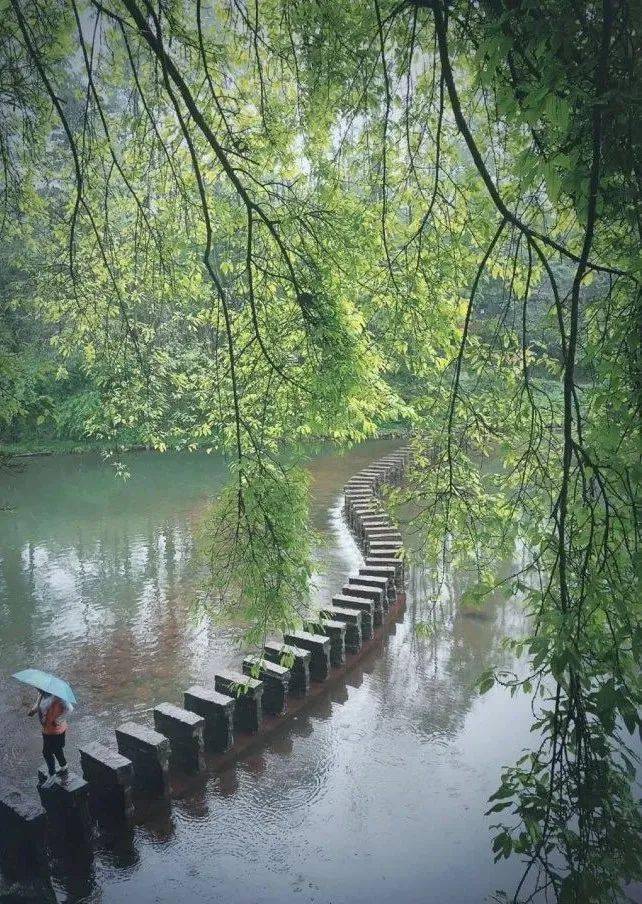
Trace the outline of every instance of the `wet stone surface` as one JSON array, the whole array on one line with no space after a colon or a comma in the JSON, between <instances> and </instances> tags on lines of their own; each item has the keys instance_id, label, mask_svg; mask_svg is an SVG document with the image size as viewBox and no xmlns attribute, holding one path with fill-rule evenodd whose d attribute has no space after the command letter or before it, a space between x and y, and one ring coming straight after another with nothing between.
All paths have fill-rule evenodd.
<instances>
[{"instance_id":1,"label":"wet stone surface","mask_svg":"<svg viewBox=\"0 0 642 904\"><path fill-rule=\"evenodd\" d=\"M243 671L245 675L253 675L258 669L258 677L263 683L262 705L265 712L275 715L280 715L286 712L289 686L291 677L291 673L289 669L276 663L267 662L259 656L245 656L243 663Z\"/></svg>"},{"instance_id":2,"label":"wet stone surface","mask_svg":"<svg viewBox=\"0 0 642 904\"><path fill-rule=\"evenodd\" d=\"M372 600L360 598L352 595L344 594L335 594L332 598L332 610L342 609L344 612L350 610L355 610L361 613L361 631L363 640L368 640L372 638L374 627L374 608Z\"/></svg>"},{"instance_id":3,"label":"wet stone surface","mask_svg":"<svg viewBox=\"0 0 642 904\"><path fill-rule=\"evenodd\" d=\"M235 702L234 715L234 731L254 733L258 731L262 720L262 707L263 683L242 673L231 670L216 673L215 680L216 690L233 698Z\"/></svg>"},{"instance_id":4,"label":"wet stone surface","mask_svg":"<svg viewBox=\"0 0 642 904\"><path fill-rule=\"evenodd\" d=\"M278 664L288 663L291 674L289 688L289 692L296 696L304 696L308 693L310 681L310 670L311 652L300 647L274 641L265 644L264 649L265 658Z\"/></svg>"},{"instance_id":5,"label":"wet stone surface","mask_svg":"<svg viewBox=\"0 0 642 904\"><path fill-rule=\"evenodd\" d=\"M89 808L89 785L86 780L72 771L68 772L64 778L59 775L49 776L45 768L38 770L38 792L47 814L50 832L54 831L59 840L66 839L72 841L79 839L87 841L91 834L92 821Z\"/></svg>"},{"instance_id":6,"label":"wet stone surface","mask_svg":"<svg viewBox=\"0 0 642 904\"><path fill-rule=\"evenodd\" d=\"M204 718L204 741L206 749L220 753L229 750L233 743L233 716L235 704L234 699L215 690L196 685L189 688L184 695L184 707Z\"/></svg>"},{"instance_id":7,"label":"wet stone surface","mask_svg":"<svg viewBox=\"0 0 642 904\"><path fill-rule=\"evenodd\" d=\"M330 659L332 667L339 667L345 663L346 640L346 635L347 627L345 623L327 618L321 618L317 623L313 622L308 626L313 633L326 634L330 639Z\"/></svg>"},{"instance_id":8,"label":"wet stone surface","mask_svg":"<svg viewBox=\"0 0 642 904\"><path fill-rule=\"evenodd\" d=\"M330 671L330 639L323 635L315 635L309 632L297 631L284 635L284 642L307 650L311 653L310 668L310 678L315 681L322 681L327 679Z\"/></svg>"},{"instance_id":9,"label":"wet stone surface","mask_svg":"<svg viewBox=\"0 0 642 904\"><path fill-rule=\"evenodd\" d=\"M170 739L171 765L190 771L198 771L204 767L204 718L189 710L181 708L170 703L162 703L155 707L153 713L155 729Z\"/></svg>"},{"instance_id":10,"label":"wet stone surface","mask_svg":"<svg viewBox=\"0 0 642 904\"><path fill-rule=\"evenodd\" d=\"M100 809L112 817L127 819L133 815L134 810L132 796L132 789L134 778L132 761L116 751L98 742L90 742L79 749L83 777L89 782L90 796Z\"/></svg>"},{"instance_id":11,"label":"wet stone surface","mask_svg":"<svg viewBox=\"0 0 642 904\"><path fill-rule=\"evenodd\" d=\"M358 653L362 645L363 640L362 629L362 613L355 609L345 607L341 607L333 604L331 607L321 609L320 614L322 617L334 621L342 622L345 626L345 646L346 652L353 654Z\"/></svg>"},{"instance_id":12,"label":"wet stone surface","mask_svg":"<svg viewBox=\"0 0 642 904\"><path fill-rule=\"evenodd\" d=\"M151 728L130 721L122 724L115 730L118 749L121 754L131 760L133 765L135 786L140 790L151 791L163 796L169 794L169 772L170 744L169 739Z\"/></svg>"}]
</instances>

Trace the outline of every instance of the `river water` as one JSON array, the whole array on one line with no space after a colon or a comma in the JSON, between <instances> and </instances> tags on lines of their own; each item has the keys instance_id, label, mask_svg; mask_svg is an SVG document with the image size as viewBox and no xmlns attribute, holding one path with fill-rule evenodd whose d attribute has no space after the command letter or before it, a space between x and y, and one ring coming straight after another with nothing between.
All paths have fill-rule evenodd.
<instances>
[{"instance_id":1,"label":"river water","mask_svg":"<svg viewBox=\"0 0 642 904\"><path fill-rule=\"evenodd\" d=\"M415 565L410 572L406 605L378 644L350 672L220 774L207 774L177 788L171 802L117 840L96 837L94 858L54 863L53 885L58 900L101 902L322 902L428 902L462 904L488 901L497 888L512 889L521 869L515 860L493 865L486 802L498 784L501 765L512 762L529 740L530 713L527 698L511 698L499 688L479 698L473 684L484 667L506 661L500 639L523 630L522 614L514 604L496 602L476 617L457 610L455 586L442 596L436 635L420 640L414 626L427 615L432 589L428 570ZM240 664L240 655L230 631L195 622L191 613L197 579L193 560L195 528L206 504L226 479L225 463L215 456L141 453L126 457L131 477L125 484L95 455L29 459L22 472L3 479L0 502L11 507L0 513L0 768L11 781L30 791L40 760L38 726L25 717L33 695L10 679L11 672L32 664L68 677L80 702L73 717L68 745L71 764L77 763L76 745L93 738L114 745L113 727L129 717L151 723L151 707L164 700L179 702L190 683L211 683L217 667ZM360 556L340 518L340 489L349 475L396 446L393 441L376 441L340 455L329 449L311 459L314 527L321 536L315 591L321 599L359 565Z\"/></svg>"}]
</instances>

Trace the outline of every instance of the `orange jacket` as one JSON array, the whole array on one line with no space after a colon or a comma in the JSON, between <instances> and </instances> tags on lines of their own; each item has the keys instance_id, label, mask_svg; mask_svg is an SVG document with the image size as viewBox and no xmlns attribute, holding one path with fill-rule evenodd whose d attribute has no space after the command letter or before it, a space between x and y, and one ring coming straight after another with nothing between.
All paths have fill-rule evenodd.
<instances>
[{"instance_id":1,"label":"orange jacket","mask_svg":"<svg viewBox=\"0 0 642 904\"><path fill-rule=\"evenodd\" d=\"M54 698L44 711L39 705L39 716L43 734L48 735L58 735L63 733L67 730L67 725L66 721L62 720L57 724L57 720L67 711L65 705L59 698Z\"/></svg>"}]
</instances>

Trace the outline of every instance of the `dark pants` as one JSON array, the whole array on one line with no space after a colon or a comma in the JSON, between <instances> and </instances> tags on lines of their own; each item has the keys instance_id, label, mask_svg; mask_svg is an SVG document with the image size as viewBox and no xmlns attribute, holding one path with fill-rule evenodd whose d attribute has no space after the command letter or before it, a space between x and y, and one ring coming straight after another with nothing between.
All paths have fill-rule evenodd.
<instances>
[{"instance_id":1,"label":"dark pants","mask_svg":"<svg viewBox=\"0 0 642 904\"><path fill-rule=\"evenodd\" d=\"M67 767L67 762L64 753L65 738L66 734L64 731L63 733L54 735L50 734L43 734L43 755L47 765L49 775L54 775L56 770L55 761L56 759L62 768Z\"/></svg>"}]
</instances>

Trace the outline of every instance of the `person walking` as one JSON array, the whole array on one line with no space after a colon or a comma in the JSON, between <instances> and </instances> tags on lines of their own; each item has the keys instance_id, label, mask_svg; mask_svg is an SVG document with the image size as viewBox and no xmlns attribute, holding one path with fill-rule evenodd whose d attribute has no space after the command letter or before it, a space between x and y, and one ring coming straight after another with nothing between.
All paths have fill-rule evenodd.
<instances>
[{"instance_id":1,"label":"person walking","mask_svg":"<svg viewBox=\"0 0 642 904\"><path fill-rule=\"evenodd\" d=\"M43 739L43 756L47 765L49 776L56 775L56 760L60 767L58 774L64 780L68 775L68 769L64 749L66 737L67 725L66 719L73 710L72 704L52 694L38 688L39 694L37 701L29 711L30 717L37 713L41 724Z\"/></svg>"}]
</instances>

